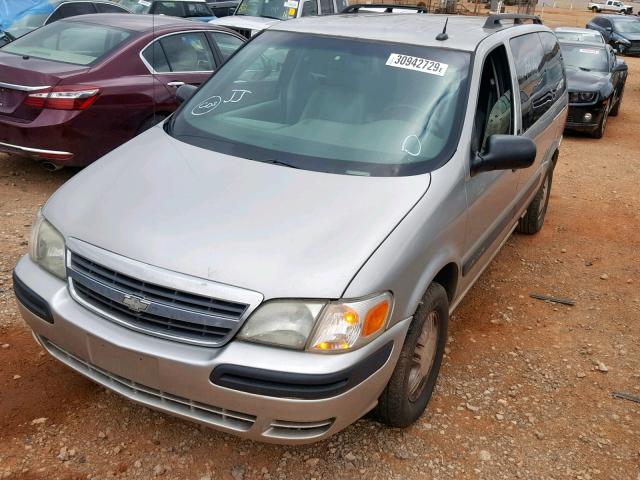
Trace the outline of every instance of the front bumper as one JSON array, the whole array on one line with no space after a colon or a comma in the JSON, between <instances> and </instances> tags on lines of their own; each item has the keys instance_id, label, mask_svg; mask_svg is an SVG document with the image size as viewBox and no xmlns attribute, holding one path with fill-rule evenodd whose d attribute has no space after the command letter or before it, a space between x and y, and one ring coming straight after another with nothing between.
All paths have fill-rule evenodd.
<instances>
[{"instance_id":1,"label":"front bumper","mask_svg":"<svg viewBox=\"0 0 640 480\"><path fill-rule=\"evenodd\" d=\"M40 344L55 358L94 381L138 403L250 439L274 443L308 443L329 437L352 423L375 406L394 369L411 319L398 323L370 344L354 352L331 355L294 351L236 341L232 341L220 348L204 347L174 342L134 331L105 319L86 309L71 298L66 283L47 273L25 255L15 268L15 275L37 295L48 303L53 323L46 322L19 302L20 311ZM307 399L267 396L228 388L212 383L211 374L216 367L234 365L250 369L270 369L279 373L322 377L362 364L387 346L391 345L381 367L348 390L329 398Z\"/></svg>"},{"instance_id":2,"label":"front bumper","mask_svg":"<svg viewBox=\"0 0 640 480\"><path fill-rule=\"evenodd\" d=\"M569 130L587 132L592 132L598 128L605 111L605 108L600 101L599 103L586 105L575 104L571 104L570 103L566 122L565 129ZM590 113L593 117L588 121L583 118L586 113Z\"/></svg>"}]
</instances>

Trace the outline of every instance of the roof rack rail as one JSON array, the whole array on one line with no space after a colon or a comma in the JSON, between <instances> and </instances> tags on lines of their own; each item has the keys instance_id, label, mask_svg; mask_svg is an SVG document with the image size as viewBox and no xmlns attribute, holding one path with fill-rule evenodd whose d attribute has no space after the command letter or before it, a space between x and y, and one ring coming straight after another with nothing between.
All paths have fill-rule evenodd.
<instances>
[{"instance_id":1,"label":"roof rack rail","mask_svg":"<svg viewBox=\"0 0 640 480\"><path fill-rule=\"evenodd\" d=\"M355 4L347 6L340 12L344 14L353 13L358 13L360 9L384 9L384 13L392 13L399 10L411 10L417 13L427 13L427 7L415 6L401 5L379 4Z\"/></svg>"},{"instance_id":2,"label":"roof rack rail","mask_svg":"<svg viewBox=\"0 0 640 480\"><path fill-rule=\"evenodd\" d=\"M520 14L515 14L508 13L504 14L490 14L482 28L491 29L499 28L503 26L500 20L513 20L515 25L519 25L523 23L522 20L531 20L533 24L537 24L542 25L542 20L538 16L534 15Z\"/></svg>"}]
</instances>

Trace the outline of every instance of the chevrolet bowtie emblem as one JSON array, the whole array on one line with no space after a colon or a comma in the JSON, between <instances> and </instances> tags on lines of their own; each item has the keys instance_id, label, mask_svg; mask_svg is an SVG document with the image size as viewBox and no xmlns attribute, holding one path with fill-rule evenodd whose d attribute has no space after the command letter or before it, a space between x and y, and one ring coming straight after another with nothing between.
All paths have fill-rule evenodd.
<instances>
[{"instance_id":1,"label":"chevrolet bowtie emblem","mask_svg":"<svg viewBox=\"0 0 640 480\"><path fill-rule=\"evenodd\" d=\"M126 294L121 302L131 310L135 312L142 312L146 311L150 303L142 298L132 295Z\"/></svg>"}]
</instances>

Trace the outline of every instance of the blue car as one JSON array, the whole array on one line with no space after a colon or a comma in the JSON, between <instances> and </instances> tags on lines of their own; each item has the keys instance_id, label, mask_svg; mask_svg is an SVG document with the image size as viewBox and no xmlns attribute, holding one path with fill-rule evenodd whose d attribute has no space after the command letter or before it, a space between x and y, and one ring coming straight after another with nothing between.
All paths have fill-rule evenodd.
<instances>
[{"instance_id":1,"label":"blue car","mask_svg":"<svg viewBox=\"0 0 640 480\"><path fill-rule=\"evenodd\" d=\"M128 9L133 13L163 15L171 16L206 22L217 18L205 0L116 0L118 4Z\"/></svg>"},{"instance_id":2,"label":"blue car","mask_svg":"<svg viewBox=\"0 0 640 480\"><path fill-rule=\"evenodd\" d=\"M106 13L130 13L126 8L106 0L0 0L0 47L19 37L24 35L35 29L60 19L83 14Z\"/></svg>"}]
</instances>

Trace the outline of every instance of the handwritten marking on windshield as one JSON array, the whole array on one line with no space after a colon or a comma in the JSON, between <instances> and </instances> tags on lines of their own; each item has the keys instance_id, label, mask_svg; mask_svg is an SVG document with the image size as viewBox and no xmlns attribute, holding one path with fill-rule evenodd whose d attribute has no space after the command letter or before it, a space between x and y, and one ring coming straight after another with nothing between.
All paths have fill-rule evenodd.
<instances>
[{"instance_id":1,"label":"handwritten marking on windshield","mask_svg":"<svg viewBox=\"0 0 640 480\"><path fill-rule=\"evenodd\" d=\"M404 140L401 147L401 150L411 156L416 157L420 155L421 151L421 142L416 135L408 135Z\"/></svg>"},{"instance_id":2,"label":"handwritten marking on windshield","mask_svg":"<svg viewBox=\"0 0 640 480\"><path fill-rule=\"evenodd\" d=\"M219 96L217 95L209 97L201 102L192 109L191 113L195 116L201 116L210 113L216 109L222 104L231 103L238 103L244 98L246 94L252 94L251 91L243 89L233 89L230 98L224 100Z\"/></svg>"},{"instance_id":3,"label":"handwritten marking on windshield","mask_svg":"<svg viewBox=\"0 0 640 480\"><path fill-rule=\"evenodd\" d=\"M226 100L224 100L224 103L237 103L241 101L245 95L246 94L252 94L252 92L248 90L238 89L234 89L230 98Z\"/></svg>"},{"instance_id":4,"label":"handwritten marking on windshield","mask_svg":"<svg viewBox=\"0 0 640 480\"><path fill-rule=\"evenodd\" d=\"M207 114L211 112L217 108L222 102L222 98L219 96L211 96L201 102L192 109L192 115L198 116Z\"/></svg>"}]
</instances>

